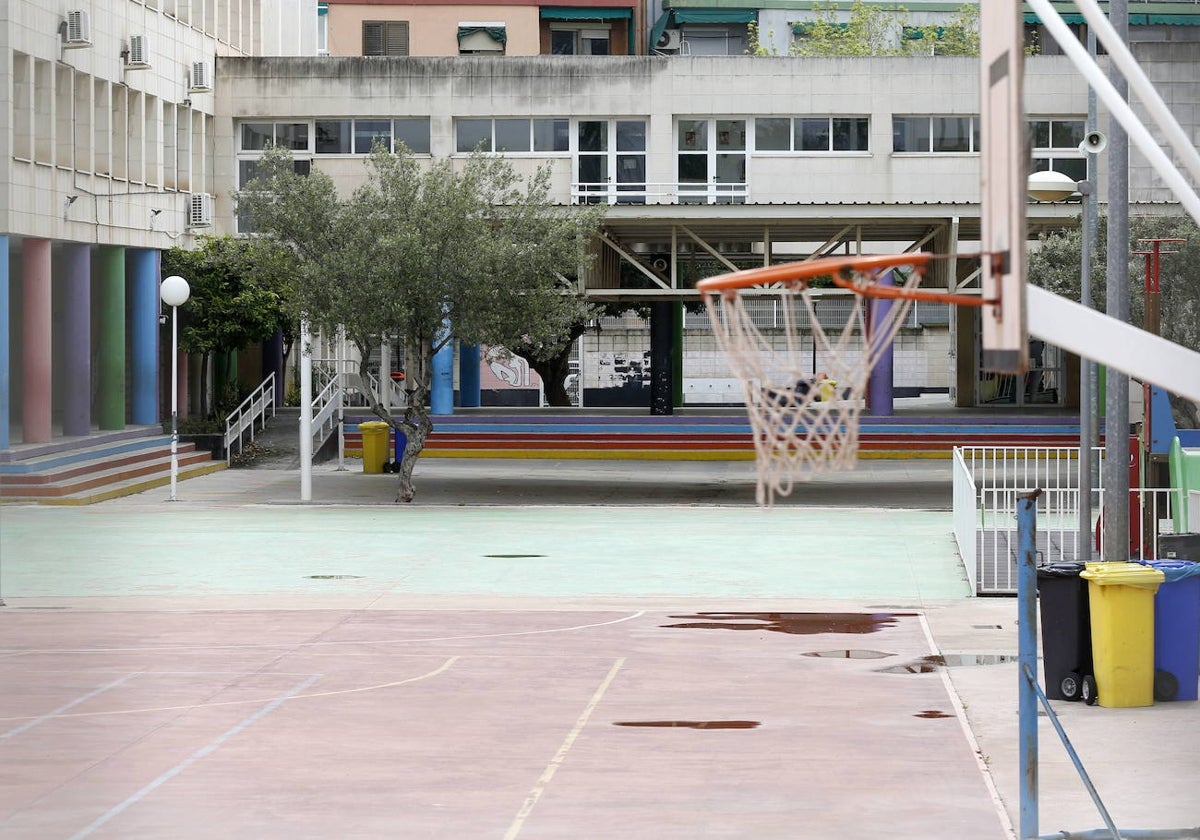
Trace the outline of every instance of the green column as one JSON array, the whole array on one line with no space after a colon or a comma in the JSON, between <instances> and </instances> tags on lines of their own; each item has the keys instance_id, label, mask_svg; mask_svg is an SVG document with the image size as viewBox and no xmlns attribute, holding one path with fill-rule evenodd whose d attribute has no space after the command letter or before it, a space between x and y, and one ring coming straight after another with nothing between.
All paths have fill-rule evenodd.
<instances>
[{"instance_id":1,"label":"green column","mask_svg":"<svg viewBox=\"0 0 1200 840\"><path fill-rule=\"evenodd\" d=\"M125 429L126 407L125 372L126 363L125 316L125 248L105 246L97 249L93 269L97 342L97 388L95 414L99 428L103 430Z\"/></svg>"}]
</instances>

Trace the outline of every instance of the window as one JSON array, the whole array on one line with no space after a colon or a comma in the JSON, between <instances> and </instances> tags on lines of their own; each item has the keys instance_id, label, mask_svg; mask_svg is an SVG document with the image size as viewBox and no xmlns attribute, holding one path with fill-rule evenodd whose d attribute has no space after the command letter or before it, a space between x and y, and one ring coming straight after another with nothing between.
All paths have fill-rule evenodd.
<instances>
[{"instance_id":1,"label":"window","mask_svg":"<svg viewBox=\"0 0 1200 840\"><path fill-rule=\"evenodd\" d=\"M460 54L504 54L507 37L506 28L504 22L459 22L457 34Z\"/></svg>"},{"instance_id":2,"label":"window","mask_svg":"<svg viewBox=\"0 0 1200 840\"><path fill-rule=\"evenodd\" d=\"M1081 118L1061 119L1032 119L1028 124L1030 143L1032 151L1031 171L1043 171L1050 170L1062 173L1076 181L1086 180L1087 176L1087 160L1085 154L1078 149L1085 136L1085 121Z\"/></svg>"},{"instance_id":3,"label":"window","mask_svg":"<svg viewBox=\"0 0 1200 840\"><path fill-rule=\"evenodd\" d=\"M396 152L402 142L412 154L430 154L430 135L428 118L403 118L391 120L383 118L358 120L344 119L315 120L315 153L319 155L334 154L369 154L377 138L391 151Z\"/></svg>"},{"instance_id":4,"label":"window","mask_svg":"<svg viewBox=\"0 0 1200 840\"><path fill-rule=\"evenodd\" d=\"M836 152L868 152L869 130L869 118L843 116L815 117L775 117L757 118L754 122L755 136L754 145L755 151Z\"/></svg>"},{"instance_id":5,"label":"window","mask_svg":"<svg viewBox=\"0 0 1200 840\"><path fill-rule=\"evenodd\" d=\"M643 119L617 120L581 120L576 124L577 150L576 165L577 201L584 203L644 204L646 200L646 124Z\"/></svg>"},{"instance_id":6,"label":"window","mask_svg":"<svg viewBox=\"0 0 1200 840\"><path fill-rule=\"evenodd\" d=\"M743 119L716 119L680 119L677 125L677 178L680 203L746 203L746 173L747 121Z\"/></svg>"},{"instance_id":7,"label":"window","mask_svg":"<svg viewBox=\"0 0 1200 840\"><path fill-rule=\"evenodd\" d=\"M428 118L404 118L394 120L393 125L394 151L399 151L401 144L414 154L430 154L430 131Z\"/></svg>"},{"instance_id":8,"label":"window","mask_svg":"<svg viewBox=\"0 0 1200 840\"><path fill-rule=\"evenodd\" d=\"M550 118L530 119L515 118L511 119L460 119L456 121L456 152L469 153L478 148L486 152L514 153L525 152L569 152L569 120L565 118Z\"/></svg>"},{"instance_id":9,"label":"window","mask_svg":"<svg viewBox=\"0 0 1200 840\"><path fill-rule=\"evenodd\" d=\"M405 56L409 54L409 25L407 21L364 21L362 25L362 55L367 56Z\"/></svg>"},{"instance_id":10,"label":"window","mask_svg":"<svg viewBox=\"0 0 1200 840\"><path fill-rule=\"evenodd\" d=\"M893 151L907 153L970 153L979 151L979 119L974 116L894 116L893 121Z\"/></svg>"},{"instance_id":11,"label":"window","mask_svg":"<svg viewBox=\"0 0 1200 840\"><path fill-rule=\"evenodd\" d=\"M272 145L277 145L293 151L308 151L309 123L241 123L241 151L261 151Z\"/></svg>"},{"instance_id":12,"label":"window","mask_svg":"<svg viewBox=\"0 0 1200 840\"><path fill-rule=\"evenodd\" d=\"M385 149L391 151L391 120L354 120L354 151L358 154L368 154L372 152L376 142L380 143Z\"/></svg>"},{"instance_id":13,"label":"window","mask_svg":"<svg viewBox=\"0 0 1200 840\"><path fill-rule=\"evenodd\" d=\"M556 24L550 30L550 52L554 55L611 55L610 30L605 25L592 23L587 28Z\"/></svg>"}]
</instances>

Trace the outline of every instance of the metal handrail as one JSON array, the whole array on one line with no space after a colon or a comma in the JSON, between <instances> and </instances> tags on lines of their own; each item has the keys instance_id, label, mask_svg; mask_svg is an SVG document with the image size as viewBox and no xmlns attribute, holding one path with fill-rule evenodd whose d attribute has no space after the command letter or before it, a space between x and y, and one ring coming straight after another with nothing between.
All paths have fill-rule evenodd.
<instances>
[{"instance_id":1,"label":"metal handrail","mask_svg":"<svg viewBox=\"0 0 1200 840\"><path fill-rule=\"evenodd\" d=\"M255 424L260 423L260 428L265 429L268 408L272 417L276 414L275 385L275 374L273 371L244 401L227 416L224 438L224 445L228 465L231 461L233 442L237 442L240 454L243 449L243 433L249 429L251 443L254 439Z\"/></svg>"}]
</instances>

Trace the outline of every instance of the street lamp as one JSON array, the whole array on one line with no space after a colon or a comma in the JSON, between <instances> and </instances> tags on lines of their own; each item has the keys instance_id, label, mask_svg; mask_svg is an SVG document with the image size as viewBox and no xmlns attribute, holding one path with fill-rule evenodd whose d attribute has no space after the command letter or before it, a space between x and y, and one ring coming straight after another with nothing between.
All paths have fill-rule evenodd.
<instances>
[{"instance_id":1,"label":"street lamp","mask_svg":"<svg viewBox=\"0 0 1200 840\"><path fill-rule=\"evenodd\" d=\"M160 286L160 297L163 303L172 308L171 375L171 444L170 501L177 501L176 490L178 478L178 321L177 308L185 303L190 297L190 287L185 279L175 274L164 279Z\"/></svg>"}]
</instances>

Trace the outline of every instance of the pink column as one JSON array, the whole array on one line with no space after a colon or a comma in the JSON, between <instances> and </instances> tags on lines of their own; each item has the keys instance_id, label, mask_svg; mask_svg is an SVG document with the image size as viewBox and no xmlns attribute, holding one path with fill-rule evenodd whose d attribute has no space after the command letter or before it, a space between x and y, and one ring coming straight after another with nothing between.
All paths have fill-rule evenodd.
<instances>
[{"instance_id":1,"label":"pink column","mask_svg":"<svg viewBox=\"0 0 1200 840\"><path fill-rule=\"evenodd\" d=\"M50 442L52 435L52 318L51 241L43 239L26 239L22 244L22 274L23 322L22 361L22 408L23 442L28 443Z\"/></svg>"}]
</instances>

